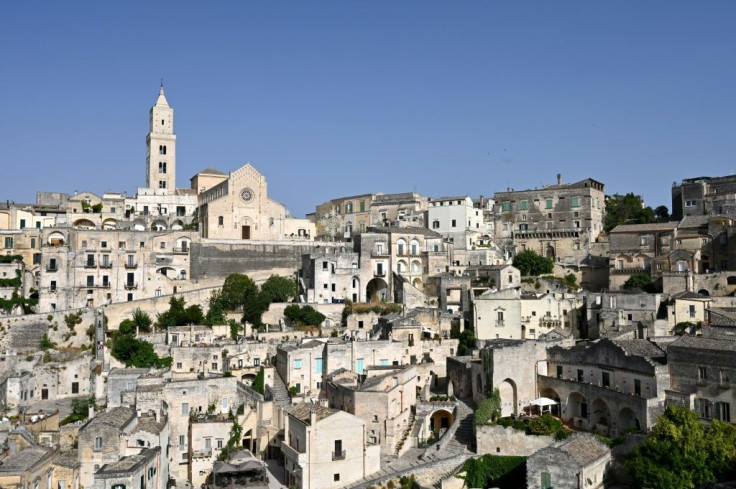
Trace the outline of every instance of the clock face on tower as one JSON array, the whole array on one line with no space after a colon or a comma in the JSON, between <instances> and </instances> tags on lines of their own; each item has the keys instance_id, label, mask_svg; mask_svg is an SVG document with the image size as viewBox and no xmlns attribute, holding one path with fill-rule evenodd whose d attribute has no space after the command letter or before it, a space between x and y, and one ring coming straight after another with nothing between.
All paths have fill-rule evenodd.
<instances>
[{"instance_id":1,"label":"clock face on tower","mask_svg":"<svg viewBox=\"0 0 736 489\"><path fill-rule=\"evenodd\" d=\"M246 203L250 202L253 198L253 192L250 188L246 188L241 191L240 196L242 201Z\"/></svg>"}]
</instances>

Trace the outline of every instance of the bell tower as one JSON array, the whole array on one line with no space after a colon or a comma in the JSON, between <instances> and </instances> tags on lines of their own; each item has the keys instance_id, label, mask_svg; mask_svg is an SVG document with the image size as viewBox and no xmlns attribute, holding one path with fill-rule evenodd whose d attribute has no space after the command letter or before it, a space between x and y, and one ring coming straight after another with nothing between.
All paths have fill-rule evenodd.
<instances>
[{"instance_id":1,"label":"bell tower","mask_svg":"<svg viewBox=\"0 0 736 489\"><path fill-rule=\"evenodd\" d=\"M169 105L164 94L164 87L162 82L156 103L150 110L150 128L146 139L147 147L146 174L146 187L154 189L157 195L169 195L175 193L176 179L176 137L173 126L173 109Z\"/></svg>"}]
</instances>

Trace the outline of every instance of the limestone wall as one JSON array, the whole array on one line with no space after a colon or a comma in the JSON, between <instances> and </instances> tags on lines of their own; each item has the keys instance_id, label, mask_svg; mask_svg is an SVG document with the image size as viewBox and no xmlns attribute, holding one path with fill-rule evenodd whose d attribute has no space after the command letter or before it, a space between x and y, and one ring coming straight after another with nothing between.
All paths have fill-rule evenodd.
<instances>
[{"instance_id":1,"label":"limestone wall","mask_svg":"<svg viewBox=\"0 0 736 489\"><path fill-rule=\"evenodd\" d=\"M484 425L477 428L476 437L477 451L478 455L484 455L486 454L508 456L529 456L538 450L550 446L555 442L554 437L550 436L540 436L528 435L524 432L510 427L505 427L498 425Z\"/></svg>"}]
</instances>

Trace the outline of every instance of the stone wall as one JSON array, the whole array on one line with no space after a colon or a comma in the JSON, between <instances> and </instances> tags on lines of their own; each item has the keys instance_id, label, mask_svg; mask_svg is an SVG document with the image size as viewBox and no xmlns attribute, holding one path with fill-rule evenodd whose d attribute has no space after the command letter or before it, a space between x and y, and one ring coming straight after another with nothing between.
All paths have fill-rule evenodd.
<instances>
[{"instance_id":1,"label":"stone wall","mask_svg":"<svg viewBox=\"0 0 736 489\"><path fill-rule=\"evenodd\" d=\"M511 427L505 427L498 425L484 425L477 428L476 437L477 451L478 455L484 455L486 454L508 456L528 456L540 449L550 446L555 442L554 437L550 436L540 436L528 435L523 431L517 430Z\"/></svg>"}]
</instances>

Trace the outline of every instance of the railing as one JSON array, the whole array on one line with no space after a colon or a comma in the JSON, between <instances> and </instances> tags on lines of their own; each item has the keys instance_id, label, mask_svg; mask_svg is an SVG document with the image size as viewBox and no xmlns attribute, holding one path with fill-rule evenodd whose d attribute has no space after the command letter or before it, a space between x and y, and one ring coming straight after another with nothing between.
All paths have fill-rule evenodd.
<instances>
[{"instance_id":1,"label":"railing","mask_svg":"<svg viewBox=\"0 0 736 489\"><path fill-rule=\"evenodd\" d=\"M344 450L340 451L336 451L332 453L332 459L333 461L338 460L344 460L346 456L346 451Z\"/></svg>"},{"instance_id":2,"label":"railing","mask_svg":"<svg viewBox=\"0 0 736 489\"><path fill-rule=\"evenodd\" d=\"M190 249L189 247L176 247L172 250L176 254L188 254Z\"/></svg>"},{"instance_id":3,"label":"railing","mask_svg":"<svg viewBox=\"0 0 736 489\"><path fill-rule=\"evenodd\" d=\"M84 263L84 268L96 268L96 262L92 261L88 261Z\"/></svg>"},{"instance_id":4,"label":"railing","mask_svg":"<svg viewBox=\"0 0 736 489\"><path fill-rule=\"evenodd\" d=\"M46 271L49 272L56 272L58 271L58 267L55 265L47 265L46 267Z\"/></svg>"},{"instance_id":5,"label":"railing","mask_svg":"<svg viewBox=\"0 0 736 489\"><path fill-rule=\"evenodd\" d=\"M126 283L125 285L125 289L128 290L129 290L137 289L137 283Z\"/></svg>"},{"instance_id":6,"label":"railing","mask_svg":"<svg viewBox=\"0 0 736 489\"><path fill-rule=\"evenodd\" d=\"M386 276L386 272L384 271L375 271L374 276L378 277L382 277Z\"/></svg>"},{"instance_id":7,"label":"railing","mask_svg":"<svg viewBox=\"0 0 736 489\"><path fill-rule=\"evenodd\" d=\"M498 320L498 318L495 322L495 326L498 327L504 327L505 323L504 324L504 320Z\"/></svg>"},{"instance_id":8,"label":"railing","mask_svg":"<svg viewBox=\"0 0 736 489\"><path fill-rule=\"evenodd\" d=\"M124 266L125 266L126 269L133 269L137 268L137 262L126 262Z\"/></svg>"},{"instance_id":9,"label":"railing","mask_svg":"<svg viewBox=\"0 0 736 489\"><path fill-rule=\"evenodd\" d=\"M112 263L110 262L104 263L104 262L99 265L100 268L112 268Z\"/></svg>"},{"instance_id":10,"label":"railing","mask_svg":"<svg viewBox=\"0 0 736 489\"><path fill-rule=\"evenodd\" d=\"M388 257L389 255L390 254L386 251L371 251L371 257Z\"/></svg>"}]
</instances>

